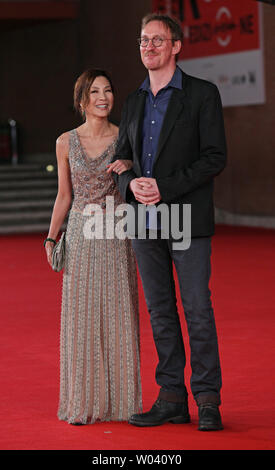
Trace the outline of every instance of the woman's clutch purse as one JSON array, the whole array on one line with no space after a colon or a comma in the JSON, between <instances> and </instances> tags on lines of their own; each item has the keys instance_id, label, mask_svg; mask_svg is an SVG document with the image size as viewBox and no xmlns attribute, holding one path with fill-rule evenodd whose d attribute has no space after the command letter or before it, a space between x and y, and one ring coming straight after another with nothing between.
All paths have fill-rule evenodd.
<instances>
[{"instance_id":1,"label":"woman's clutch purse","mask_svg":"<svg viewBox=\"0 0 275 470\"><path fill-rule=\"evenodd\" d=\"M52 256L52 269L57 272L61 271L63 269L65 262L65 232L63 232L59 240L56 244L53 249Z\"/></svg>"}]
</instances>

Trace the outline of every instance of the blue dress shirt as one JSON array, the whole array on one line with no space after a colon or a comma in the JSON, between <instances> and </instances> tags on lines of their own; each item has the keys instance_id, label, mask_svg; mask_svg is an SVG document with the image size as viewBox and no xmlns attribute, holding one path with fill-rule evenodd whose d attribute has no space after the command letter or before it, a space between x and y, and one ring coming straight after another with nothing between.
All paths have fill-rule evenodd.
<instances>
[{"instance_id":1,"label":"blue dress shirt","mask_svg":"<svg viewBox=\"0 0 275 470\"><path fill-rule=\"evenodd\" d=\"M142 143L141 166L143 177L152 177L152 172L154 160L157 150L159 138L164 118L173 89L174 88L182 89L182 73L179 67L177 66L172 78L168 84L158 92L156 96L153 95L150 86L149 75L142 84L139 89L147 92L145 104L142 137ZM160 221L156 219L156 208L148 206L147 208L146 221L146 227L153 229L160 228Z\"/></svg>"}]
</instances>

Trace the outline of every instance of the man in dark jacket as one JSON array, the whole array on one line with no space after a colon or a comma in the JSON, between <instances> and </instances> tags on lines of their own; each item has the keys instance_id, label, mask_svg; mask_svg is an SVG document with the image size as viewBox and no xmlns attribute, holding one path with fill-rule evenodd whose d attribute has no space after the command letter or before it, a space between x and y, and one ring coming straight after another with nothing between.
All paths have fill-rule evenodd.
<instances>
[{"instance_id":1,"label":"man in dark jacket","mask_svg":"<svg viewBox=\"0 0 275 470\"><path fill-rule=\"evenodd\" d=\"M137 426L156 426L166 422L185 423L190 421L184 373L186 359L180 323L177 310L173 270L173 262L177 273L189 336L192 370L191 389L199 409L199 430L218 430L223 428L219 408L220 403L221 373L216 329L209 288L210 273L211 239L214 229L213 180L224 168L226 163L226 147L221 100L217 87L212 83L187 75L175 64L182 45L182 31L178 22L166 15L150 14L143 19L139 42L142 61L149 73L142 85L128 97L124 106L115 160L128 159L133 161L133 167L117 177L118 186L125 201L133 206L138 214L139 204L147 208L146 223L146 236L142 239L137 235L132 241L142 282L159 360L156 371L156 381L160 387L159 396L150 411L132 416L128 422ZM164 220L159 217L158 205L167 205L171 225L168 236L162 237L161 232ZM176 232L182 233L191 224L191 243L175 245L175 219L179 221ZM178 218L172 218L172 207L178 207ZM185 207L191 207L191 211L184 212ZM156 235L151 237L152 227Z\"/></svg>"}]
</instances>

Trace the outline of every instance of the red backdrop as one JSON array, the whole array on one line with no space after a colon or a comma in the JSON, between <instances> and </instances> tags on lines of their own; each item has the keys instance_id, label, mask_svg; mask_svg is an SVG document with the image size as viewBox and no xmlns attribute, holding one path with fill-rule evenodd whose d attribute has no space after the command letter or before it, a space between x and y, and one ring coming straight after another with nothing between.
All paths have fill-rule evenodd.
<instances>
[{"instance_id":1,"label":"red backdrop","mask_svg":"<svg viewBox=\"0 0 275 470\"><path fill-rule=\"evenodd\" d=\"M181 59L186 59L238 52L255 49L259 48L259 20L258 5L256 1L250 0L244 0L240 1L232 0L153 0L151 10L170 14L177 17L180 21L183 27L184 33L184 47L182 48Z\"/></svg>"}]
</instances>

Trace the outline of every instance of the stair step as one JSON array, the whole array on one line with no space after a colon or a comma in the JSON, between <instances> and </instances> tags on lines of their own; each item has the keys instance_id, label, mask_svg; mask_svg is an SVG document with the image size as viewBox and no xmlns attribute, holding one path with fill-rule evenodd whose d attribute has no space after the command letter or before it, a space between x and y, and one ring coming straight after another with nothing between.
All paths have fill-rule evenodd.
<instances>
[{"instance_id":1,"label":"stair step","mask_svg":"<svg viewBox=\"0 0 275 470\"><path fill-rule=\"evenodd\" d=\"M0 224L0 235L5 235L25 233L32 233L36 232L43 233L47 233L49 228L49 224L41 222L42 223L34 223L27 225L2 226ZM60 230L62 231L65 230L66 226L67 225L63 225Z\"/></svg>"},{"instance_id":2,"label":"stair step","mask_svg":"<svg viewBox=\"0 0 275 470\"><path fill-rule=\"evenodd\" d=\"M15 223L21 223L31 220L43 219L47 219L48 220L51 216L51 210L40 210L39 212L35 211L30 211L14 213L15 212L9 213L1 213L0 222L2 225L8 222L11 226Z\"/></svg>"},{"instance_id":3,"label":"stair step","mask_svg":"<svg viewBox=\"0 0 275 470\"><path fill-rule=\"evenodd\" d=\"M31 186L32 188L49 187L57 187L57 181L52 179L49 180L45 179L33 179L21 181L12 182L14 181L1 182L1 187L0 196L1 194L2 189L11 189L22 188L23 191L25 189L23 188L28 188Z\"/></svg>"},{"instance_id":4,"label":"stair step","mask_svg":"<svg viewBox=\"0 0 275 470\"><path fill-rule=\"evenodd\" d=\"M0 180L5 180L9 179L14 180L29 179L40 179L44 178L57 180L57 174L55 171L51 172L47 172L43 170L44 171L37 171L31 172L27 171L17 172L7 172L1 173L0 171Z\"/></svg>"},{"instance_id":5,"label":"stair step","mask_svg":"<svg viewBox=\"0 0 275 470\"><path fill-rule=\"evenodd\" d=\"M15 172L19 172L27 170L28 171L40 170L46 167L48 165L34 164L20 164L16 165L8 164L1 164L0 162L0 172L10 171Z\"/></svg>"},{"instance_id":6,"label":"stair step","mask_svg":"<svg viewBox=\"0 0 275 470\"><path fill-rule=\"evenodd\" d=\"M27 200L32 200L38 198L36 199L42 200L46 198L48 199L49 198L53 199L56 197L57 193L57 189L55 188L47 188L37 189L33 188L35 189L26 189L23 191L18 190L4 191L0 191L0 200L2 201Z\"/></svg>"},{"instance_id":7,"label":"stair step","mask_svg":"<svg viewBox=\"0 0 275 470\"><path fill-rule=\"evenodd\" d=\"M16 165L0 164L0 234L8 234L41 232L42 233L48 231L53 208L58 188L58 179L55 165L53 165L54 171L46 171L47 163L43 164L22 164Z\"/></svg>"},{"instance_id":8,"label":"stair step","mask_svg":"<svg viewBox=\"0 0 275 470\"><path fill-rule=\"evenodd\" d=\"M0 202L0 219L1 217L1 212L12 211L17 211L28 210L30 209L35 210L43 208L47 208L51 209L53 208L54 200L48 199L44 199L42 200L24 200Z\"/></svg>"},{"instance_id":9,"label":"stair step","mask_svg":"<svg viewBox=\"0 0 275 470\"><path fill-rule=\"evenodd\" d=\"M43 232L47 232L49 228L49 224L35 224L12 226L1 226L0 224L0 234L3 235L7 235L12 234L40 232L43 233Z\"/></svg>"}]
</instances>

